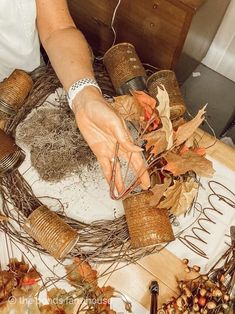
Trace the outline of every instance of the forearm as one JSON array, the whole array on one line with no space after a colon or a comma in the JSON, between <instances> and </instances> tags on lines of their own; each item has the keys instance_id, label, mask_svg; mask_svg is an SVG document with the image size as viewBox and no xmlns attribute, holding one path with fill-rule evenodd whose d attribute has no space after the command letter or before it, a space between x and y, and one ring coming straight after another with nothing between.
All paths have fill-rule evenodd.
<instances>
[{"instance_id":1,"label":"forearm","mask_svg":"<svg viewBox=\"0 0 235 314\"><path fill-rule=\"evenodd\" d=\"M51 63L66 91L76 81L83 78L93 78L94 76L91 59L91 53L88 46L86 40L81 32L75 28L71 27L70 28L60 29L54 32L47 38L42 42L43 46L47 53Z\"/></svg>"}]
</instances>

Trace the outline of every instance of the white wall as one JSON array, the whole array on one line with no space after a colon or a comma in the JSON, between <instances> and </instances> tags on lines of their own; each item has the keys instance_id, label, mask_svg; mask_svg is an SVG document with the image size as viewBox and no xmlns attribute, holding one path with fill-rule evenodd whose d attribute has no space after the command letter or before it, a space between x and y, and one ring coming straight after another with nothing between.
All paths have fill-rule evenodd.
<instances>
[{"instance_id":1,"label":"white wall","mask_svg":"<svg viewBox=\"0 0 235 314\"><path fill-rule=\"evenodd\" d=\"M235 0L231 0L231 2L226 12L222 22L214 39L210 47L206 56L202 61L202 63L221 74L225 76L234 81L235 81Z\"/></svg>"}]
</instances>

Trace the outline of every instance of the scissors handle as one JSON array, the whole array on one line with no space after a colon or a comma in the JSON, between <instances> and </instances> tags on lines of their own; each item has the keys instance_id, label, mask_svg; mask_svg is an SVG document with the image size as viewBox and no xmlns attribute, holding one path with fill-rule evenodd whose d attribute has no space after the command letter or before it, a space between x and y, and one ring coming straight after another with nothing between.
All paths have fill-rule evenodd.
<instances>
[{"instance_id":1,"label":"scissors handle","mask_svg":"<svg viewBox=\"0 0 235 314\"><path fill-rule=\"evenodd\" d=\"M158 305L159 286L157 281L152 281L150 285L149 289L151 293L151 299L150 314L155 314L157 313Z\"/></svg>"}]
</instances>

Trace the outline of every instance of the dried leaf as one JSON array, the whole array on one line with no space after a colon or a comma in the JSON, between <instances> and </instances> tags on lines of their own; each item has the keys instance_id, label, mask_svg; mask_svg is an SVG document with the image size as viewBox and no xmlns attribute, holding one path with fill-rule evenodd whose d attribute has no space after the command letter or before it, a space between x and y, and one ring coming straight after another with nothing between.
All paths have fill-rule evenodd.
<instances>
[{"instance_id":1,"label":"dried leaf","mask_svg":"<svg viewBox=\"0 0 235 314\"><path fill-rule=\"evenodd\" d=\"M177 216L178 216L186 212L190 207L197 193L198 187L198 183L195 182L193 178L189 178L186 182L176 181L174 183L170 188L168 188L164 195L165 196L165 200L164 200L159 204L159 208L163 208L170 209L173 214Z\"/></svg>"},{"instance_id":2,"label":"dried leaf","mask_svg":"<svg viewBox=\"0 0 235 314\"><path fill-rule=\"evenodd\" d=\"M180 145L193 135L193 134L203 121L204 121L205 117L205 109L207 105L206 105L201 109L199 110L197 115L190 121L180 126L179 127L175 134L175 139L174 141L176 146L178 146Z\"/></svg>"},{"instance_id":3,"label":"dried leaf","mask_svg":"<svg viewBox=\"0 0 235 314\"><path fill-rule=\"evenodd\" d=\"M32 285L24 286L21 287L19 286L12 291L12 295L17 298L24 297L24 298L33 297L38 293L40 289L40 285L36 284Z\"/></svg>"},{"instance_id":4,"label":"dried leaf","mask_svg":"<svg viewBox=\"0 0 235 314\"><path fill-rule=\"evenodd\" d=\"M193 151L200 156L204 156L206 153L206 149L203 147L198 147L193 150Z\"/></svg>"},{"instance_id":5,"label":"dried leaf","mask_svg":"<svg viewBox=\"0 0 235 314\"><path fill-rule=\"evenodd\" d=\"M31 268L24 276L22 280L22 285L33 285L38 282L41 278L40 274L39 274L35 268Z\"/></svg>"},{"instance_id":6,"label":"dried leaf","mask_svg":"<svg viewBox=\"0 0 235 314\"><path fill-rule=\"evenodd\" d=\"M113 297L115 290L114 288L110 286L105 286L107 287L103 287L101 288L102 296L104 299L108 299L108 300Z\"/></svg>"},{"instance_id":7,"label":"dried leaf","mask_svg":"<svg viewBox=\"0 0 235 314\"><path fill-rule=\"evenodd\" d=\"M167 92L164 86L162 84L162 88L157 88L158 90L157 97L159 104L157 108L162 124L162 131L165 131L166 135L167 145L167 149L169 149L172 147L173 143L173 129L172 124L170 118L170 114L169 97Z\"/></svg>"},{"instance_id":8,"label":"dried leaf","mask_svg":"<svg viewBox=\"0 0 235 314\"><path fill-rule=\"evenodd\" d=\"M173 120L172 122L173 130L176 131L179 127L180 126L186 123L186 120L183 118L181 117L176 120Z\"/></svg>"},{"instance_id":9,"label":"dried leaf","mask_svg":"<svg viewBox=\"0 0 235 314\"><path fill-rule=\"evenodd\" d=\"M66 290L57 288L52 288L51 290L47 292L47 297L48 295L49 300L59 300L60 296L62 299L62 295L63 297L67 295L67 294Z\"/></svg>"},{"instance_id":10,"label":"dried leaf","mask_svg":"<svg viewBox=\"0 0 235 314\"><path fill-rule=\"evenodd\" d=\"M187 152L188 150L189 152L189 147L185 144L181 149L179 152L180 156L181 155Z\"/></svg>"},{"instance_id":11,"label":"dried leaf","mask_svg":"<svg viewBox=\"0 0 235 314\"><path fill-rule=\"evenodd\" d=\"M23 258L22 259L21 261L16 260L18 259L12 258L14 259L10 259L8 266L11 271L14 272L17 277L23 277L29 270L29 265L26 263L25 262Z\"/></svg>"},{"instance_id":12,"label":"dried leaf","mask_svg":"<svg viewBox=\"0 0 235 314\"><path fill-rule=\"evenodd\" d=\"M82 259L76 258L75 257L73 264L69 265L70 266L65 266L67 273L67 278L71 285L77 286L81 284L87 283L95 285L97 285L97 271L92 269L90 265L85 261L80 260Z\"/></svg>"},{"instance_id":13,"label":"dried leaf","mask_svg":"<svg viewBox=\"0 0 235 314\"><path fill-rule=\"evenodd\" d=\"M15 313L20 314L26 314L24 313L31 314L41 314L41 312L38 307L39 304L38 303L36 298L23 299L23 303L21 298L14 300L14 303L8 302L6 302L4 307L1 306L0 309L0 313L3 314L7 314L11 313L11 314Z\"/></svg>"},{"instance_id":14,"label":"dried leaf","mask_svg":"<svg viewBox=\"0 0 235 314\"><path fill-rule=\"evenodd\" d=\"M159 204L159 208L162 208L171 209L173 213L174 211L174 206L177 206L180 198L182 187L183 182L179 181L174 181L173 185L168 188L165 194L164 193L165 199L161 202Z\"/></svg>"},{"instance_id":15,"label":"dried leaf","mask_svg":"<svg viewBox=\"0 0 235 314\"><path fill-rule=\"evenodd\" d=\"M14 274L7 271L1 271L0 274L0 303L4 302L5 301L10 297L15 286L15 281Z\"/></svg>"},{"instance_id":16,"label":"dried leaf","mask_svg":"<svg viewBox=\"0 0 235 314\"><path fill-rule=\"evenodd\" d=\"M70 293L63 289L53 288L47 294L51 304L58 306L60 310L67 314L73 313L73 311L76 305L75 299L73 297ZM77 295L76 290L75 292L74 290L74 295Z\"/></svg>"},{"instance_id":17,"label":"dried leaf","mask_svg":"<svg viewBox=\"0 0 235 314\"><path fill-rule=\"evenodd\" d=\"M163 184L157 184L150 190L153 194L153 195L150 201L150 206L157 206L161 199L164 193L169 186L171 182L171 179L165 178L165 179Z\"/></svg>"},{"instance_id":18,"label":"dried leaf","mask_svg":"<svg viewBox=\"0 0 235 314\"><path fill-rule=\"evenodd\" d=\"M167 165L163 168L166 170L170 171L174 175L176 176L184 174L189 171L194 171L197 175L201 176L212 177L214 173L212 162L208 160L204 157L200 156L196 153L190 150L180 156L172 152L168 152L164 157L167 162Z\"/></svg>"},{"instance_id":19,"label":"dried leaf","mask_svg":"<svg viewBox=\"0 0 235 314\"><path fill-rule=\"evenodd\" d=\"M146 151L149 151L150 149L150 154L154 154L156 156L163 152L167 147L166 132L161 129L160 129L153 131L144 135L142 138L147 141L146 147Z\"/></svg>"},{"instance_id":20,"label":"dried leaf","mask_svg":"<svg viewBox=\"0 0 235 314\"><path fill-rule=\"evenodd\" d=\"M52 305L44 305L40 307L40 310L41 314L66 314L66 313L62 306L54 305L54 304Z\"/></svg>"},{"instance_id":21,"label":"dried leaf","mask_svg":"<svg viewBox=\"0 0 235 314\"><path fill-rule=\"evenodd\" d=\"M194 200L196 196L198 191L199 185L193 178L189 178L186 182L185 181L183 186L185 193L184 191L184 196L186 203L187 208L189 208Z\"/></svg>"},{"instance_id":22,"label":"dried leaf","mask_svg":"<svg viewBox=\"0 0 235 314\"><path fill-rule=\"evenodd\" d=\"M185 141L185 145L190 148L195 146L195 139L194 135L192 135Z\"/></svg>"},{"instance_id":23,"label":"dried leaf","mask_svg":"<svg viewBox=\"0 0 235 314\"><path fill-rule=\"evenodd\" d=\"M126 95L122 96L114 97L115 101L112 103L111 104L114 109L122 116L124 120L131 121L139 121L141 116L145 115L144 114L144 110L141 107L136 99L132 96L128 95Z\"/></svg>"},{"instance_id":24,"label":"dried leaf","mask_svg":"<svg viewBox=\"0 0 235 314\"><path fill-rule=\"evenodd\" d=\"M140 123L141 126L142 124L142 120L143 120L149 124L147 131L149 131L149 132L156 129L158 126L160 122L159 118L158 118L155 110L156 104L156 100L144 92L142 91L132 91L132 94L135 100L138 102L139 106L143 108L144 110L144 120L141 116ZM142 127L144 128L147 126L145 125Z\"/></svg>"},{"instance_id":25,"label":"dried leaf","mask_svg":"<svg viewBox=\"0 0 235 314\"><path fill-rule=\"evenodd\" d=\"M141 107L145 109L147 113L149 113L151 116L153 112L155 107L156 107L156 100L144 92L142 91L132 91L132 94L135 100L137 100L137 101Z\"/></svg>"},{"instance_id":26,"label":"dried leaf","mask_svg":"<svg viewBox=\"0 0 235 314\"><path fill-rule=\"evenodd\" d=\"M41 311L39 309L39 305L37 299L35 298L33 302L31 302L27 310L28 310L27 314L41 314ZM31 298L30 300L32 300Z\"/></svg>"},{"instance_id":27,"label":"dried leaf","mask_svg":"<svg viewBox=\"0 0 235 314\"><path fill-rule=\"evenodd\" d=\"M104 287L101 288L97 286L94 293L93 299L96 299L96 303L95 306L97 313L109 313L110 309L110 300L114 295L115 290L114 288L110 286ZM93 305L95 304L91 304L89 305Z\"/></svg>"}]
</instances>

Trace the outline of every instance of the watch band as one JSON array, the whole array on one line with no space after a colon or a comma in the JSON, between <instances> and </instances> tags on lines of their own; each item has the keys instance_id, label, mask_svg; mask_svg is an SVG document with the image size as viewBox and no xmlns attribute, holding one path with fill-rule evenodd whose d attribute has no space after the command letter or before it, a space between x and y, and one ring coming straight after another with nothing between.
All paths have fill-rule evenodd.
<instances>
[{"instance_id":1,"label":"watch band","mask_svg":"<svg viewBox=\"0 0 235 314\"><path fill-rule=\"evenodd\" d=\"M84 78L80 80L79 80L72 84L68 91L67 96L69 105L72 110L72 102L76 95L83 89L88 86L92 86L97 88L100 92L102 95L102 92L96 80L94 79Z\"/></svg>"}]
</instances>

